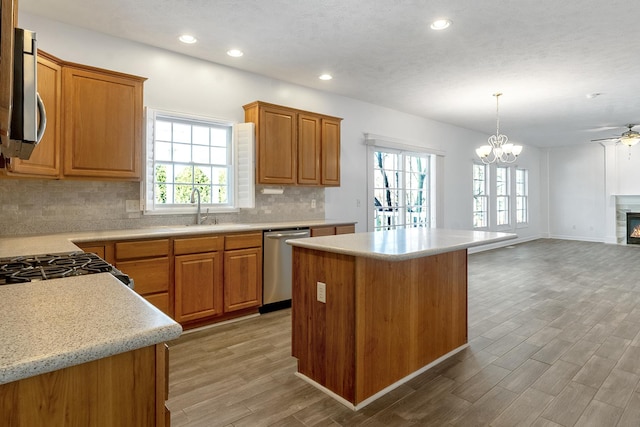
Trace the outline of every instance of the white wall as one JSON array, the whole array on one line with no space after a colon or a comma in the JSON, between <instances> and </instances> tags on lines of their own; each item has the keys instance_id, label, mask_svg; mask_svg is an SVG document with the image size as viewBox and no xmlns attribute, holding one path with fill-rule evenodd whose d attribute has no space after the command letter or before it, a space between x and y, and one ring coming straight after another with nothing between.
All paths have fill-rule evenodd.
<instances>
[{"instance_id":1,"label":"white wall","mask_svg":"<svg viewBox=\"0 0 640 427\"><path fill-rule=\"evenodd\" d=\"M147 77L144 90L144 104L149 107L209 116L241 122L245 118L242 105L258 100L342 117L341 188L328 188L325 192L325 214L328 219L358 221L357 231L365 231L367 222L367 206L366 148L363 144L363 133L373 133L425 145L445 152L444 179L444 227L471 229L472 182L471 167L475 147L485 143L486 135L351 99L276 80L152 47L66 25L21 12L19 25L37 32L39 48L65 60ZM525 238L537 237L540 233L540 154L538 149L526 146L519 160L520 165L530 169L530 194L531 226L517 231Z\"/></svg>"},{"instance_id":2,"label":"white wall","mask_svg":"<svg viewBox=\"0 0 640 427\"><path fill-rule=\"evenodd\" d=\"M598 144L587 144L580 146L563 147L546 150L543 156L543 169L547 176L542 178L541 187L548 185L548 231L550 237L559 238L616 243L616 208L615 195L640 195L640 151L637 147L629 148L620 144L611 143L606 146Z\"/></svg>"},{"instance_id":3,"label":"white wall","mask_svg":"<svg viewBox=\"0 0 640 427\"><path fill-rule=\"evenodd\" d=\"M593 241L604 241L605 196L605 181L604 148L597 144L588 144L583 146L557 148L549 151L549 233L551 237Z\"/></svg>"}]
</instances>

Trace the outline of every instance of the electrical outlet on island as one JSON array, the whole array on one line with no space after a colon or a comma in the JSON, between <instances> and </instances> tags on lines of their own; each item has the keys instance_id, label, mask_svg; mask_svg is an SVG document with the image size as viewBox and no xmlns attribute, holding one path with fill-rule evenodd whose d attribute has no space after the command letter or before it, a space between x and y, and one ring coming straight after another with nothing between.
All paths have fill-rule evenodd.
<instances>
[{"instance_id":1,"label":"electrical outlet on island","mask_svg":"<svg viewBox=\"0 0 640 427\"><path fill-rule=\"evenodd\" d=\"M324 303L326 303L326 284L322 282L317 282L317 301Z\"/></svg>"}]
</instances>

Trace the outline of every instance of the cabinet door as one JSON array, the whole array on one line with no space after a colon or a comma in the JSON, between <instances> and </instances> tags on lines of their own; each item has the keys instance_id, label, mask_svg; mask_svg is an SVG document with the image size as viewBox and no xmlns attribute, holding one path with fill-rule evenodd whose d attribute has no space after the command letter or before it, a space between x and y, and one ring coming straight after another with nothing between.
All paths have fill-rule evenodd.
<instances>
[{"instance_id":1,"label":"cabinet door","mask_svg":"<svg viewBox=\"0 0 640 427\"><path fill-rule=\"evenodd\" d=\"M257 168L257 175L258 183L267 184L295 184L296 180L297 160L297 132L296 113L286 109L267 106L260 106L256 144Z\"/></svg>"},{"instance_id":2,"label":"cabinet door","mask_svg":"<svg viewBox=\"0 0 640 427\"><path fill-rule=\"evenodd\" d=\"M222 252L210 252L200 254L175 256L175 320L179 322L185 322L223 314Z\"/></svg>"},{"instance_id":3,"label":"cabinet door","mask_svg":"<svg viewBox=\"0 0 640 427\"><path fill-rule=\"evenodd\" d=\"M261 306L262 300L262 252L261 248L250 248L224 252L224 267L225 271L224 280L224 289L225 313L248 308Z\"/></svg>"},{"instance_id":4,"label":"cabinet door","mask_svg":"<svg viewBox=\"0 0 640 427\"><path fill-rule=\"evenodd\" d=\"M11 160L10 171L15 174L57 178L60 174L60 119L61 97L61 68L59 64L39 52L37 67L37 79L38 91L43 101L47 117L47 126L42 139L35 148L28 161L15 158Z\"/></svg>"},{"instance_id":5,"label":"cabinet door","mask_svg":"<svg viewBox=\"0 0 640 427\"><path fill-rule=\"evenodd\" d=\"M297 180L298 184L320 185L321 179L320 169L321 161L321 121L318 117L302 114L298 114L298 163Z\"/></svg>"},{"instance_id":6,"label":"cabinet door","mask_svg":"<svg viewBox=\"0 0 640 427\"><path fill-rule=\"evenodd\" d=\"M322 121L322 177L321 181L322 185L331 186L340 186L340 120L336 120L323 118Z\"/></svg>"},{"instance_id":7,"label":"cabinet door","mask_svg":"<svg viewBox=\"0 0 640 427\"><path fill-rule=\"evenodd\" d=\"M141 175L142 115L142 79L95 69L87 69L72 67L64 67L62 84L64 101L63 110L62 132L64 144L64 175L103 178L114 178L130 180L139 180Z\"/></svg>"}]
</instances>

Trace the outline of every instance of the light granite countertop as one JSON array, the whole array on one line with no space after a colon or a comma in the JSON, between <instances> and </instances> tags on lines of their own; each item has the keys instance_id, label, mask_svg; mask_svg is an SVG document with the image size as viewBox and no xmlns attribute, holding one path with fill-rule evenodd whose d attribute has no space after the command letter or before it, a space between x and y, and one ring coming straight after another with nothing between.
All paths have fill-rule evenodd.
<instances>
[{"instance_id":1,"label":"light granite countertop","mask_svg":"<svg viewBox=\"0 0 640 427\"><path fill-rule=\"evenodd\" d=\"M493 232L424 228L410 228L385 231L295 239L286 242L292 246L361 257L373 258L390 261L397 261L433 255L517 238L517 234Z\"/></svg>"},{"instance_id":2,"label":"light granite countertop","mask_svg":"<svg viewBox=\"0 0 640 427\"><path fill-rule=\"evenodd\" d=\"M281 229L301 227L330 226L350 224L354 224L356 221L312 220L305 221L273 222L267 223L233 224L174 226L153 227L147 228L100 231L91 231L72 233L62 233L46 235L34 235L0 238L0 258L29 255L48 254L71 252L80 250L73 242L82 242L150 238L173 237L198 234L227 233L234 232L259 231L275 229Z\"/></svg>"},{"instance_id":3,"label":"light granite countertop","mask_svg":"<svg viewBox=\"0 0 640 427\"><path fill-rule=\"evenodd\" d=\"M53 280L0 286L0 311L2 318L0 329L0 384L6 383L167 341L177 338L182 332L181 326L140 297L109 273L101 273Z\"/></svg>"}]
</instances>

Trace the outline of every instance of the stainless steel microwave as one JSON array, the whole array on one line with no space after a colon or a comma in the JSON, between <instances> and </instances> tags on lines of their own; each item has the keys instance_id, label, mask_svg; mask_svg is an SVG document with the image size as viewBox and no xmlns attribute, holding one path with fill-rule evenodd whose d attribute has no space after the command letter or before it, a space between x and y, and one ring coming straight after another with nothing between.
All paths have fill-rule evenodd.
<instances>
[{"instance_id":1,"label":"stainless steel microwave","mask_svg":"<svg viewBox=\"0 0 640 427\"><path fill-rule=\"evenodd\" d=\"M22 159L29 159L33 150L42 138L46 127L46 113L42 100L37 92L37 51L36 34L32 31L16 28L14 34L13 81L11 119L8 141L2 147L2 154L8 158L16 157Z\"/></svg>"}]
</instances>

